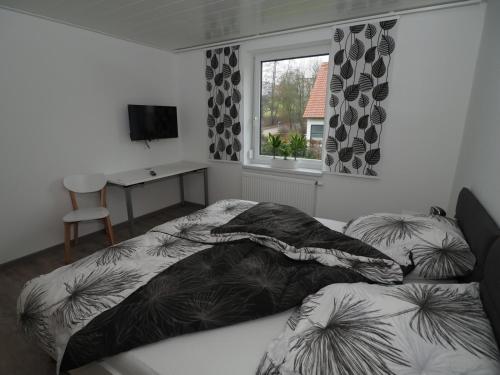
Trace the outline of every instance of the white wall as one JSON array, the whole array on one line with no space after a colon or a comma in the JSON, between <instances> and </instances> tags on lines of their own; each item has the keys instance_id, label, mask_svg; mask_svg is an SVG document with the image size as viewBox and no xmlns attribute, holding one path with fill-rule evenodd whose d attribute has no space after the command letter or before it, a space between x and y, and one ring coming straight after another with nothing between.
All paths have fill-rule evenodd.
<instances>
[{"instance_id":1,"label":"white wall","mask_svg":"<svg viewBox=\"0 0 500 375\"><path fill-rule=\"evenodd\" d=\"M128 133L127 103L177 105L176 55L25 15L0 10L0 263L63 242L63 226L61 218L70 208L70 200L60 181L63 176L75 173L103 172L108 173L178 160L182 158L182 123L180 124L181 138L154 142L150 151L140 143L131 143ZM147 185L134 191L136 216L180 201L177 181L170 180L165 182ZM109 188L109 204L114 224L123 221L126 217L123 193L116 188ZM100 227L95 224L82 225L81 232L93 231Z\"/></svg>"},{"instance_id":2,"label":"white wall","mask_svg":"<svg viewBox=\"0 0 500 375\"><path fill-rule=\"evenodd\" d=\"M346 220L359 215L377 211L399 212L403 209L427 211L430 205L448 206L463 132L484 16L484 5L469 6L401 16L399 23L396 54L392 74L390 103L388 110L389 116L382 144L383 156L380 172L382 178L375 180L326 174L322 179L324 186L319 187L316 216L336 218ZM192 160L205 160L208 155L206 133L206 98L203 73L204 51L196 51L179 55L179 68L181 117L186 129L185 149ZM283 48L299 43L305 45L329 40L331 33L330 28L267 38L246 42L241 45L241 66L245 93L244 102L244 130L247 148L251 130L253 73L253 56L256 51ZM235 196L241 193L241 167L213 162L210 197L212 201L226 195Z\"/></svg>"},{"instance_id":3,"label":"white wall","mask_svg":"<svg viewBox=\"0 0 500 375\"><path fill-rule=\"evenodd\" d=\"M467 119L455 181L453 193L450 203L450 209L454 208L459 190L464 186L470 187L475 194L491 214L498 224L500 224L500 149L499 145L500 137L500 43L498 39L500 35L500 1L489 1L488 4L478 60L474 77L474 81Z\"/></svg>"}]
</instances>

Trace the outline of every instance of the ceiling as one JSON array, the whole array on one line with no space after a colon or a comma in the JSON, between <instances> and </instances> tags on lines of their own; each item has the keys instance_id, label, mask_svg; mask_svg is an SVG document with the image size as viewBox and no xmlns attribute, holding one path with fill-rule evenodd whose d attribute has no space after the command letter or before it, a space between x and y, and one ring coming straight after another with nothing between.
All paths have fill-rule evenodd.
<instances>
[{"instance_id":1,"label":"ceiling","mask_svg":"<svg viewBox=\"0 0 500 375\"><path fill-rule=\"evenodd\" d=\"M139 43L167 50L174 50L291 29L395 11L456 2L461 0L0 0L0 6L12 10L27 13Z\"/></svg>"}]
</instances>

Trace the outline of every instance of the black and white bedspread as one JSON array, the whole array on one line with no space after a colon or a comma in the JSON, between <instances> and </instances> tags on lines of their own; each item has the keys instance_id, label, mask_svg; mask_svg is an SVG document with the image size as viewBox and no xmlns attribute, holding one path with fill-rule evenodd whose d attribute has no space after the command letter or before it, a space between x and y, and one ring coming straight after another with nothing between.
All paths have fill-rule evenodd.
<instances>
[{"instance_id":1,"label":"black and white bedspread","mask_svg":"<svg viewBox=\"0 0 500 375\"><path fill-rule=\"evenodd\" d=\"M226 199L193 214L162 224L143 235L103 250L79 261L32 280L26 284L18 300L19 321L24 332L38 342L58 363L58 369L66 370L79 367L95 360L176 335L228 325L277 313L298 305L307 296L332 283L373 282L390 284L402 282L401 267L377 250L361 242L329 229L307 215L288 206Z\"/></svg>"},{"instance_id":2,"label":"black and white bedspread","mask_svg":"<svg viewBox=\"0 0 500 375\"><path fill-rule=\"evenodd\" d=\"M396 286L369 285L365 283L331 285L306 298L301 306L290 317L283 333L271 343L259 366L257 375L324 374L334 375L349 374L384 375L421 374L450 375L500 375L499 353L491 325L482 307L478 283L434 285L416 283Z\"/></svg>"}]
</instances>

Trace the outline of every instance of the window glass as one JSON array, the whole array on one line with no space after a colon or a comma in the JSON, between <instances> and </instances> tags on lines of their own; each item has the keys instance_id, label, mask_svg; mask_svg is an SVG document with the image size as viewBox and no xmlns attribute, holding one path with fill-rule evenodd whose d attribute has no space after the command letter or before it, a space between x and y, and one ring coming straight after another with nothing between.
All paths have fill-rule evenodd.
<instances>
[{"instance_id":1,"label":"window glass","mask_svg":"<svg viewBox=\"0 0 500 375\"><path fill-rule=\"evenodd\" d=\"M311 125L310 134L310 139L313 140L317 139L322 140L323 136L323 130L324 126L323 124L319 125L313 125L315 124Z\"/></svg>"},{"instance_id":2,"label":"window glass","mask_svg":"<svg viewBox=\"0 0 500 375\"><path fill-rule=\"evenodd\" d=\"M269 134L279 135L285 143L289 142L290 137L295 134L302 135L306 138L306 149L302 154L302 158L317 160L321 159L321 152L325 112L325 104L327 89L328 61L329 54L262 61L261 66L260 105L260 128L259 151L260 155L272 155L272 150L267 141Z\"/></svg>"}]
</instances>

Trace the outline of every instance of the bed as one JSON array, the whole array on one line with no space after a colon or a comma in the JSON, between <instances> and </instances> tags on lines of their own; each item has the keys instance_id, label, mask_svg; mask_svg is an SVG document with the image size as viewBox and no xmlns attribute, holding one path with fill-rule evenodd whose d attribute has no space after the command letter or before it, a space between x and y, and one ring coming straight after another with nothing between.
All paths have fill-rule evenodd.
<instances>
[{"instance_id":1,"label":"bed","mask_svg":"<svg viewBox=\"0 0 500 375\"><path fill-rule=\"evenodd\" d=\"M293 311L289 309L279 313L250 321L211 330L182 335L135 348L91 363L70 372L74 374L114 374L118 375L137 374L222 374L226 373L253 374L262 358L265 349L271 340L277 337L287 322ZM492 270L494 264L500 265L500 243L498 239L498 229L485 210L468 190L464 189L460 195L457 207L457 219L477 259L477 263L472 277L476 280L482 280L481 290L484 307L492 323L496 336L500 337L498 324L500 307L494 291L500 286L499 279ZM325 219L318 219L325 227L341 232L346 223ZM484 263L490 265L484 270L485 278L481 277ZM487 223L478 227L477 223Z\"/></svg>"}]
</instances>

